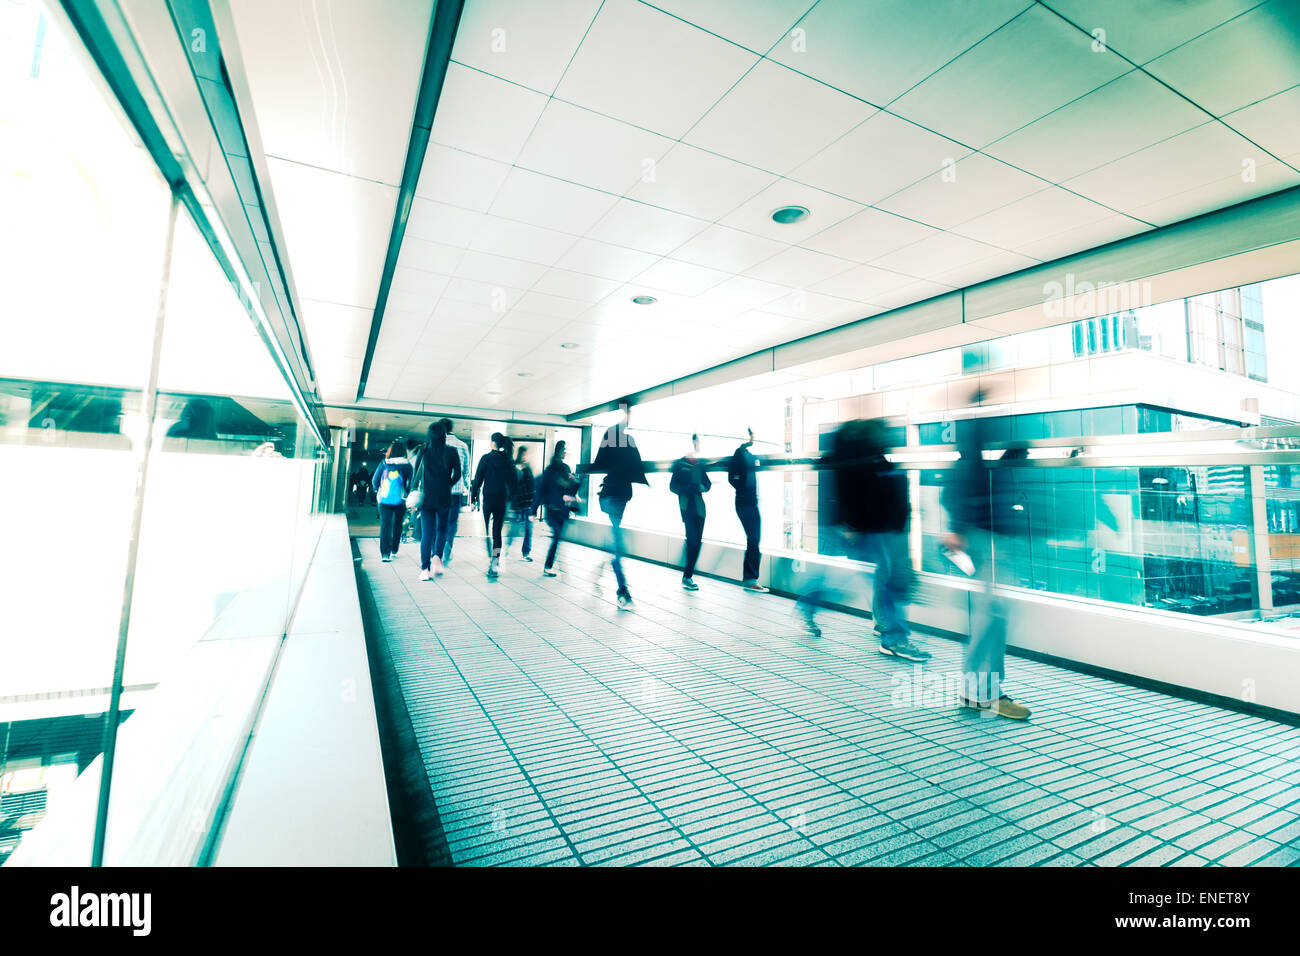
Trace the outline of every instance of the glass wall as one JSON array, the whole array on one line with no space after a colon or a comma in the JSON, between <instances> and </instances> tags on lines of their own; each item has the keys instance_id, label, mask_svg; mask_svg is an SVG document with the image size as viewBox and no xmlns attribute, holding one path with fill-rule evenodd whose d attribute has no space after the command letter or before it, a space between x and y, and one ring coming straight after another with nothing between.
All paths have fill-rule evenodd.
<instances>
[{"instance_id":1,"label":"glass wall","mask_svg":"<svg viewBox=\"0 0 1300 956\"><path fill-rule=\"evenodd\" d=\"M7 162L0 172L3 319L0 326L0 583L7 615L0 639L0 862L90 864L97 823L107 822L104 863L197 863L319 535L316 495L324 454L246 308L183 207L173 208L170 192L56 6L10 1L0 11L0 133ZM98 809L107 716L122 633L125 657L108 815ZM158 361L157 396L147 393L154 355Z\"/></svg>"},{"instance_id":2,"label":"glass wall","mask_svg":"<svg viewBox=\"0 0 1300 956\"><path fill-rule=\"evenodd\" d=\"M669 462L690 446L682 422L700 422L703 457L721 460L735 450L747 422L757 422L758 454L816 457L825 454L840 423L855 418L885 418L893 447L952 446L964 421L978 416L994 444L1077 439L1082 446L1118 439L1157 458L1165 445L1133 443L1137 437L1259 424L1282 425L1300 422L1300 395L1280 383L1267 383L1263 358L1266 302L1291 302L1287 312L1274 314L1271 327L1280 332L1300 301L1284 292L1286 279L1140 308L875 365L748 391L740 383L635 407L630 430L646 458ZM1246 461L1199 464L1189 448L1186 463L1116 467L1020 467L994 470L998 494L1012 503L1011 527L998 556L997 581L1012 586L1151 609L1290 627L1300 619L1300 492L1294 466L1251 467ZM834 520L834 505L821 472L797 470L760 474L764 550L842 556L841 536L823 533ZM939 547L948 527L942 496L949 470L912 469L912 557L917 570L946 575L960 574ZM681 535L676 498L667 492L668 475L657 475L626 511L626 526ZM714 471L705 540L731 545L744 543L724 471Z\"/></svg>"}]
</instances>

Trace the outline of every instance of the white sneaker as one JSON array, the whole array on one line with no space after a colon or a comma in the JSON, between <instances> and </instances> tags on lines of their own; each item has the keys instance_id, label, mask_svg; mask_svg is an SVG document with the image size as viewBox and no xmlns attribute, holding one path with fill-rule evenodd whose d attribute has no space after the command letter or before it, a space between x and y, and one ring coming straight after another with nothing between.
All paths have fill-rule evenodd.
<instances>
[{"instance_id":1,"label":"white sneaker","mask_svg":"<svg viewBox=\"0 0 1300 956\"><path fill-rule=\"evenodd\" d=\"M419 577L419 581L423 582L431 580L431 573L427 570L421 570Z\"/></svg>"},{"instance_id":2,"label":"white sneaker","mask_svg":"<svg viewBox=\"0 0 1300 956\"><path fill-rule=\"evenodd\" d=\"M434 576L441 576L444 572L443 562L440 557L434 556L431 563Z\"/></svg>"}]
</instances>

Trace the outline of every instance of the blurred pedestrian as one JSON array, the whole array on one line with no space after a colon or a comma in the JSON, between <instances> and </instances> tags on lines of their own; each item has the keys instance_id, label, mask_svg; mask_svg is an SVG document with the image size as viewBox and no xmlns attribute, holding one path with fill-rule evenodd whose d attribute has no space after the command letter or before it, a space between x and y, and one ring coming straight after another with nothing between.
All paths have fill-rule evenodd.
<instances>
[{"instance_id":1,"label":"blurred pedestrian","mask_svg":"<svg viewBox=\"0 0 1300 956\"><path fill-rule=\"evenodd\" d=\"M769 591L758 580L760 572L761 558L760 548L761 524L758 502L756 472L759 462L750 450L754 442L753 429L748 428L748 440L737 448L731 459L728 472L728 479L736 493L735 508L746 537L746 549L743 560L742 585L746 590L757 592Z\"/></svg>"},{"instance_id":2,"label":"blurred pedestrian","mask_svg":"<svg viewBox=\"0 0 1300 956\"><path fill-rule=\"evenodd\" d=\"M634 483L648 485L642 460L634 439L627 432L630 420L630 411L625 403L621 421L607 428L592 466L593 472L603 472L605 476L598 494L601 508L608 517L611 525L612 565L617 584L616 596L620 610L636 610L622 567L624 544L621 526L626 507L632 496Z\"/></svg>"},{"instance_id":3,"label":"blurred pedestrian","mask_svg":"<svg viewBox=\"0 0 1300 956\"><path fill-rule=\"evenodd\" d=\"M372 479L376 493L380 522L380 547L381 561L389 563L399 550L402 526L406 513L406 498L412 487L413 471L406 457L404 444L400 441L393 441L387 450L384 462L376 468Z\"/></svg>"},{"instance_id":4,"label":"blurred pedestrian","mask_svg":"<svg viewBox=\"0 0 1300 956\"><path fill-rule=\"evenodd\" d=\"M703 462L699 460L699 437L695 433L691 437L691 450L673 463L669 491L678 496L679 509L685 532L685 548L682 587L690 591L698 591L698 585L694 582L693 577L702 545L702 538L706 514L704 495L711 487L711 482Z\"/></svg>"},{"instance_id":5,"label":"blurred pedestrian","mask_svg":"<svg viewBox=\"0 0 1300 956\"><path fill-rule=\"evenodd\" d=\"M944 489L942 503L949 516L949 530L944 537L944 544L952 554L965 556L981 586L972 596L971 634L964 653L960 702L965 706L1013 719L1028 719L1031 710L1003 693L1007 631L1007 603L994 587L994 554L1008 552L1011 505L1004 481L992 482L993 470L983 457L991 438L986 420L979 416L957 423L959 458ZM970 403L977 406L984 396L977 390Z\"/></svg>"},{"instance_id":6,"label":"blurred pedestrian","mask_svg":"<svg viewBox=\"0 0 1300 956\"><path fill-rule=\"evenodd\" d=\"M550 462L544 470L538 483L537 496L546 522L551 532L551 542L548 549L543 571L543 576L556 577L555 567L558 548L567 522L577 504L576 491L579 481L565 461L566 441L558 440Z\"/></svg>"},{"instance_id":7,"label":"blurred pedestrian","mask_svg":"<svg viewBox=\"0 0 1300 956\"><path fill-rule=\"evenodd\" d=\"M443 564L447 566L451 565L453 548L457 532L460 513L469 496L470 467L468 446L453 433L453 424L450 419L444 418L439 421L447 435L447 446L458 454L461 465L461 477L451 489L451 502L445 548L442 556Z\"/></svg>"},{"instance_id":8,"label":"blurred pedestrian","mask_svg":"<svg viewBox=\"0 0 1300 956\"><path fill-rule=\"evenodd\" d=\"M910 516L907 476L887 459L887 425L879 420L860 420L843 423L834 434L831 451L824 461L834 513L830 533L839 533L848 558L875 565L872 583L872 613L882 655L920 662L930 659L931 655L913 643L904 609L914 578L907 546L907 528ZM815 620L816 609L826 603L827 588L825 566L819 564L808 584L798 606L810 635L821 636Z\"/></svg>"},{"instance_id":9,"label":"blurred pedestrian","mask_svg":"<svg viewBox=\"0 0 1300 956\"><path fill-rule=\"evenodd\" d=\"M535 478L531 469L527 462L527 446L521 443L517 450L515 462L516 480L515 491L510 503L511 517L505 549L508 553L515 539L522 536L521 559L527 562L534 561L531 556L532 540L532 514L535 508Z\"/></svg>"}]
</instances>

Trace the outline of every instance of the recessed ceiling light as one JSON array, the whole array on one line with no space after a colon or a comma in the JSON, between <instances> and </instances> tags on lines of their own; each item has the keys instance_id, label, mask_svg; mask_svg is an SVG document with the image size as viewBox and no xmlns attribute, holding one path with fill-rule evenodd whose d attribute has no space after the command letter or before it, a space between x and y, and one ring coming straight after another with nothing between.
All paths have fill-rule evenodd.
<instances>
[{"instance_id":1,"label":"recessed ceiling light","mask_svg":"<svg viewBox=\"0 0 1300 956\"><path fill-rule=\"evenodd\" d=\"M657 303L657 298L646 295L639 295L632 298L632 303L640 305L649 305Z\"/></svg>"},{"instance_id":2,"label":"recessed ceiling light","mask_svg":"<svg viewBox=\"0 0 1300 956\"><path fill-rule=\"evenodd\" d=\"M772 212L771 219L778 224L792 224L806 219L810 214L810 210L805 207L799 206L787 206L776 209Z\"/></svg>"},{"instance_id":3,"label":"recessed ceiling light","mask_svg":"<svg viewBox=\"0 0 1300 956\"><path fill-rule=\"evenodd\" d=\"M530 377L532 373L528 372L520 372L515 374L519 377Z\"/></svg>"},{"instance_id":4,"label":"recessed ceiling light","mask_svg":"<svg viewBox=\"0 0 1300 956\"><path fill-rule=\"evenodd\" d=\"M563 349L575 349L580 347L580 344L575 342L564 342L559 346Z\"/></svg>"}]
</instances>

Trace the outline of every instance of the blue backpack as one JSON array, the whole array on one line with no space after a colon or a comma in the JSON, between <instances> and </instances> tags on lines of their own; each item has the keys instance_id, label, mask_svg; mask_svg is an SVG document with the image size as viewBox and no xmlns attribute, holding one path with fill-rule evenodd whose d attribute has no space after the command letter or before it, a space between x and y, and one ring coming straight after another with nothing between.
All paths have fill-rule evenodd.
<instances>
[{"instance_id":1,"label":"blue backpack","mask_svg":"<svg viewBox=\"0 0 1300 956\"><path fill-rule=\"evenodd\" d=\"M406 495L400 471L396 466L383 466L385 470L378 489L378 503L386 505L398 505L404 503Z\"/></svg>"}]
</instances>

